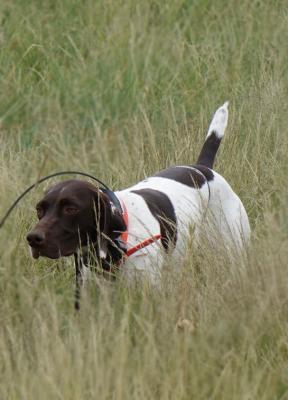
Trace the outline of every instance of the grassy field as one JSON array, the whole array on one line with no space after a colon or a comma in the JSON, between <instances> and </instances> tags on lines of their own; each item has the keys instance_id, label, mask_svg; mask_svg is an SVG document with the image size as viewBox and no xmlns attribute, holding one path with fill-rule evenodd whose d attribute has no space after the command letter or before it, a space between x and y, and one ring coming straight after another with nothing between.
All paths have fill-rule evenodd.
<instances>
[{"instance_id":1,"label":"grassy field","mask_svg":"<svg viewBox=\"0 0 288 400\"><path fill-rule=\"evenodd\" d=\"M169 164L195 162L214 110L226 100L230 100L230 117L227 132L218 155L215 169L225 177L240 196L248 212L253 234L247 262L229 263L225 254L208 252L203 259L192 246L176 277L168 264L161 288L141 287L127 288L119 282L113 285L94 279L86 289L81 313L75 317L73 306L74 274L72 259L58 261L30 259L25 241L26 233L35 221L34 205L49 182L29 195L12 215L0 233L0 399L66 399L144 399L216 399L223 400L288 399L288 130L287 126L288 108L288 12L287 1L228 0L146 0L77 0L1 0L0 8L0 216L21 191L40 176L62 169L79 169L92 173L116 189L127 186ZM178 318L187 318L194 329L177 329Z\"/></svg>"}]
</instances>

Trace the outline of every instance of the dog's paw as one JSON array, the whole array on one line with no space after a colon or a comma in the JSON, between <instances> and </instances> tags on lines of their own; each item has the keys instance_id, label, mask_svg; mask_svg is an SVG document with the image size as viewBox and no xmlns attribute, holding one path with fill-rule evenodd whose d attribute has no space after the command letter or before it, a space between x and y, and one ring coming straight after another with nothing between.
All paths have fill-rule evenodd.
<instances>
[{"instance_id":1,"label":"dog's paw","mask_svg":"<svg viewBox=\"0 0 288 400\"><path fill-rule=\"evenodd\" d=\"M209 127L208 131L207 138L213 133L220 139L224 136L225 130L227 126L228 120L228 108L229 102L227 101L219 108L218 108L214 115Z\"/></svg>"}]
</instances>

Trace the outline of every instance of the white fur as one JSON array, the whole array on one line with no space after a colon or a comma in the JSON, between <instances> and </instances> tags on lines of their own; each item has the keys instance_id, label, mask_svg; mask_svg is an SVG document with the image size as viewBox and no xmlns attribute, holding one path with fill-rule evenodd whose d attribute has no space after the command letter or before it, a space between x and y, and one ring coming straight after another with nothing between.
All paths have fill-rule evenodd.
<instances>
[{"instance_id":1,"label":"white fur","mask_svg":"<svg viewBox=\"0 0 288 400\"><path fill-rule=\"evenodd\" d=\"M207 183L199 190L194 189L169 179L158 177L151 177L125 190L115 193L125 204L129 215L128 242L128 249L143 241L144 240L160 233L160 227L158 222L151 213L146 203L141 196L131 192L133 190L137 190L146 188L158 190L162 192L168 196L174 207L178 225L178 229L177 242L175 251L184 255L185 246L185 242L189 232L189 221L195 221L199 224L204 214L208 199L209 193ZM151 245L136 252L125 262L124 269L130 268L133 264L137 269L152 274L160 271L163 258L163 248L159 240Z\"/></svg>"},{"instance_id":2,"label":"white fur","mask_svg":"<svg viewBox=\"0 0 288 400\"><path fill-rule=\"evenodd\" d=\"M206 139L207 138L211 135L212 132L215 132L216 135L219 139L223 137L224 135L225 130L227 126L228 120L228 108L229 102L227 101L219 108L218 108L214 115L209 127L208 132Z\"/></svg>"}]
</instances>

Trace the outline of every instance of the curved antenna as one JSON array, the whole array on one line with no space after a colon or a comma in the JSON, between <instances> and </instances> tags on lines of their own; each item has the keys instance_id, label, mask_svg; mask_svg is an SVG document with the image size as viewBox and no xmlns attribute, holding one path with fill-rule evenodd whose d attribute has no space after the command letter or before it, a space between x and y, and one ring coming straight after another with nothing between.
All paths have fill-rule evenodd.
<instances>
[{"instance_id":1,"label":"curved antenna","mask_svg":"<svg viewBox=\"0 0 288 400\"><path fill-rule=\"evenodd\" d=\"M8 217L13 210L23 197L39 184L49 179L57 176L64 175L72 174L85 176L90 178L96 181L106 189L110 191L109 187L107 185L97 178L91 175L84 172L78 171L60 171L62 172L57 172L39 179L37 182L27 188L13 203L7 211L4 216L0 221L0 230Z\"/></svg>"}]
</instances>

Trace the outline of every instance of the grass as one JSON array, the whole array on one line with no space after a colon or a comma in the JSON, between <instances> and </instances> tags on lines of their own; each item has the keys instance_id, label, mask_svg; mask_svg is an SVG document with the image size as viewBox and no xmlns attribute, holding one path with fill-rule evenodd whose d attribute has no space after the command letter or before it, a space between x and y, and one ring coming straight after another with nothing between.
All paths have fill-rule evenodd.
<instances>
[{"instance_id":1,"label":"grass","mask_svg":"<svg viewBox=\"0 0 288 400\"><path fill-rule=\"evenodd\" d=\"M229 262L222 251L216 254L207 249L203 259L192 246L176 275L169 263L160 288L145 286L128 288L120 282L113 285L93 279L85 293L81 314L75 316L73 309L73 260L52 261L47 259L31 261L24 237L35 220L34 204L48 183L28 196L11 216L0 233L0 399L230 399L288 399L288 291L288 195L287 184L288 164L287 97L288 85L287 32L288 10L285 0L269 1L150 0L143 2L134 0L38 1L3 0L0 5L0 159L1 215L23 188L41 176L64 168L85 170L97 176L116 189L127 186L167 165L195 161L202 145L209 121L215 109L226 100L230 100L230 116L228 129L217 158L216 170L227 179L243 201L248 212L253 234L247 262ZM175 327L179 318L186 318L193 323L194 331Z\"/></svg>"}]
</instances>

